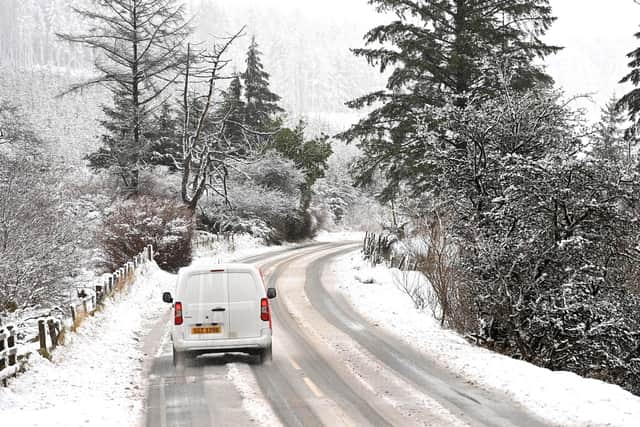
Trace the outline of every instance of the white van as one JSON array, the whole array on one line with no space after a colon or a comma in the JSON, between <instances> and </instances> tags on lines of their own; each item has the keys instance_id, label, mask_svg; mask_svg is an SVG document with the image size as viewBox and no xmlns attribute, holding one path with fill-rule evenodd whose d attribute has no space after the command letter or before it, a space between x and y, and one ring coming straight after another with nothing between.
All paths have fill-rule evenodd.
<instances>
[{"instance_id":1,"label":"white van","mask_svg":"<svg viewBox=\"0 0 640 427\"><path fill-rule=\"evenodd\" d=\"M207 267L192 267L182 268L178 274L175 296L168 292L163 293L163 301L173 303L174 319L171 335L173 343L173 355L174 365L181 363L185 356L195 356L199 354L210 353L240 352L259 355L261 363L272 359L272 331L269 299L276 297L276 290L272 288L266 290L260 271L254 266L247 264L226 264Z\"/></svg>"}]
</instances>

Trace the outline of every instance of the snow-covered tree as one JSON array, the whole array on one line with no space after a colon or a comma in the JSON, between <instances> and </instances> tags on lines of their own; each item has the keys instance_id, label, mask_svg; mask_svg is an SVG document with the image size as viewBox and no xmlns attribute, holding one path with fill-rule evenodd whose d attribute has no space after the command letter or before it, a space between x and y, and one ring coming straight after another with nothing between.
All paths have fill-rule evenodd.
<instances>
[{"instance_id":1,"label":"snow-covered tree","mask_svg":"<svg viewBox=\"0 0 640 427\"><path fill-rule=\"evenodd\" d=\"M631 160L631 141L626 142L623 128L626 121L621 111L616 108L617 100L615 96L612 96L609 101L601 111L601 116L600 121L596 124L595 133L593 137L592 153L596 158L609 160L615 162L624 161L629 164Z\"/></svg>"},{"instance_id":2,"label":"snow-covered tree","mask_svg":"<svg viewBox=\"0 0 640 427\"><path fill-rule=\"evenodd\" d=\"M439 184L445 189L437 198L446 206L457 235L461 272L458 283L458 294L474 304L466 307L467 316L477 320L477 330L468 331L486 345L511 355L549 368L566 370L616 383L634 392L640 391L640 370L638 306L640 295L634 291L637 282L639 253L636 242L640 234L637 218L639 176L610 162L576 157L579 141L575 115L560 102L557 94L539 90L517 95L506 89L499 98L468 107L464 110L455 109L450 119L455 136L468 142L465 152L442 152Z\"/></svg>"},{"instance_id":3,"label":"snow-covered tree","mask_svg":"<svg viewBox=\"0 0 640 427\"><path fill-rule=\"evenodd\" d=\"M238 147L242 147L247 145L247 134L244 129L245 104L242 98L242 84L239 75L236 74L231 80L227 89L223 93L223 99L216 113L219 120L224 119L226 122L223 138L228 145Z\"/></svg>"},{"instance_id":4,"label":"snow-covered tree","mask_svg":"<svg viewBox=\"0 0 640 427\"><path fill-rule=\"evenodd\" d=\"M261 54L254 36L248 49L246 56L246 68L241 77L244 83L245 103L245 118L244 123L250 129L260 132L272 132L279 127L276 121L277 115L285 111L278 104L281 97L271 91L269 80L270 76L264 69L261 59Z\"/></svg>"},{"instance_id":5,"label":"snow-covered tree","mask_svg":"<svg viewBox=\"0 0 640 427\"><path fill-rule=\"evenodd\" d=\"M620 81L620 83L630 83L635 87L618 100L617 107L620 110L626 111L631 122L631 126L626 129L626 136L634 140L638 137L637 133L637 129L640 124L640 88L638 87L640 84L640 48L637 48L627 54L629 61L628 66L630 70ZM635 39L640 40L640 31L634 34Z\"/></svg>"},{"instance_id":6,"label":"snow-covered tree","mask_svg":"<svg viewBox=\"0 0 640 427\"><path fill-rule=\"evenodd\" d=\"M300 205L302 212L306 212L310 205L312 194L312 188L317 179L322 178L327 168L327 160L332 153L331 145L329 139L325 134L318 137L309 139L305 137L305 123L301 120L294 129L283 128L274 136L273 141L269 146L277 151L287 158L292 160L296 166L303 171L305 177L305 181L302 187L302 196Z\"/></svg>"},{"instance_id":7,"label":"snow-covered tree","mask_svg":"<svg viewBox=\"0 0 640 427\"><path fill-rule=\"evenodd\" d=\"M78 244L81 234L82 223L74 214L70 201L60 180L68 171L53 164L43 150L44 144L33 131L19 109L0 99L0 126L3 142L0 147L0 311L12 310L37 304L59 301L63 290L61 280L71 273L74 263L79 257Z\"/></svg>"},{"instance_id":8,"label":"snow-covered tree","mask_svg":"<svg viewBox=\"0 0 640 427\"><path fill-rule=\"evenodd\" d=\"M184 16L184 6L175 0L148 1L144 0L115 0L107 2L96 0L87 8L74 8L75 12L90 22L88 30L80 34L66 33L58 34L62 40L89 47L96 52L95 68L97 73L94 78L71 87L70 91L94 85L104 85L112 92L113 104L103 106L106 118L102 123L107 132L103 137L103 147L89 157L93 168L114 168L125 184L132 192L137 190L139 172L148 158L148 142L144 135L150 128L149 120L154 108L163 101L163 94L175 82L184 63L183 44L190 31Z\"/></svg>"},{"instance_id":9,"label":"snow-covered tree","mask_svg":"<svg viewBox=\"0 0 640 427\"><path fill-rule=\"evenodd\" d=\"M451 0L432 2L418 1L372 0L378 11L395 15L398 19L371 29L365 36L366 47L353 50L356 55L364 58L383 72L391 69L386 88L366 95L349 103L354 109L376 106L368 115L342 135L345 140L358 142L363 151L363 157L358 166L361 182L366 182L377 169L383 169L389 184L384 196L389 199L394 197L395 189L401 181L405 180L412 184L418 179L430 180L430 171L423 163L431 154L424 149L420 129L427 125L430 131L440 133L441 143L465 150L465 141L450 139L445 124L439 121L437 110L453 99L454 107L464 107L470 100L494 95L503 84L502 73L510 74L509 84L518 90L530 88L539 83L548 83L552 79L533 61L559 50L542 42L542 37L554 20L548 0L523 0L511 1L485 0Z\"/></svg>"}]
</instances>

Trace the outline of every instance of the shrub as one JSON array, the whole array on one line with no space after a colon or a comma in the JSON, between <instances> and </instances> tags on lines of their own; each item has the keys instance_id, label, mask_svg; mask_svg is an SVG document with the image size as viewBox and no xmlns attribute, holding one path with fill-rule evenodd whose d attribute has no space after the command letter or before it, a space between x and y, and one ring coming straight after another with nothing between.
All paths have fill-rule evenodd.
<instances>
[{"instance_id":1,"label":"shrub","mask_svg":"<svg viewBox=\"0 0 640 427\"><path fill-rule=\"evenodd\" d=\"M141 251L147 245L152 244L155 252L155 260L160 267L169 271L177 271L180 267L189 265L192 259L191 248L191 242L194 231L194 222L192 212L177 201L143 196L123 201L115 205L104 221L103 227L99 239L105 258L104 263L107 268L114 269L126 262Z\"/></svg>"},{"instance_id":2,"label":"shrub","mask_svg":"<svg viewBox=\"0 0 640 427\"><path fill-rule=\"evenodd\" d=\"M203 222L212 232L227 231L249 232L265 239L271 243L279 243L283 241L293 241L310 237L313 233L317 219L312 212L306 212L301 209L301 188L305 179L292 161L273 151L269 151L255 161L242 165L242 172L230 171L226 185L228 201L222 197L214 196L204 199L201 205L203 213ZM270 229L266 234L264 224Z\"/></svg>"},{"instance_id":3,"label":"shrub","mask_svg":"<svg viewBox=\"0 0 640 427\"><path fill-rule=\"evenodd\" d=\"M0 155L0 239L0 311L8 311L37 304L56 303L63 297L62 280L69 275L80 257L77 248L79 234L75 218L61 192L58 171L53 170L50 165L38 163L33 161L10 159Z\"/></svg>"}]
</instances>

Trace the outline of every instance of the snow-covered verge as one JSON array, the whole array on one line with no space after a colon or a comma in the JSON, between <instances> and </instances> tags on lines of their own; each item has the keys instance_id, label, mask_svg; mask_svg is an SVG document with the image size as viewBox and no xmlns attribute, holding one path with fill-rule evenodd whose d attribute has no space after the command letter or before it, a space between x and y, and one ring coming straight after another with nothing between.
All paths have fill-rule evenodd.
<instances>
[{"instance_id":1,"label":"snow-covered verge","mask_svg":"<svg viewBox=\"0 0 640 427\"><path fill-rule=\"evenodd\" d=\"M67 333L65 345L58 348L50 361L35 354L30 358L28 371L10 382L8 387L0 389L0 418L5 426L96 426L135 425L142 415L144 390L142 374L142 362L145 355L142 349L142 340L146 332L167 310L161 299L161 290L166 288L173 281L175 276L162 271L154 263L145 266L138 271L135 283L127 290L106 301L104 306L96 315L85 320L75 333Z\"/></svg>"},{"instance_id":2,"label":"snow-covered verge","mask_svg":"<svg viewBox=\"0 0 640 427\"><path fill-rule=\"evenodd\" d=\"M408 295L398 287L403 273L381 266L371 267L355 252L338 259L333 266L336 276L342 278L336 287L345 295L358 312L375 324L398 336L453 372L483 388L504 394L539 416L555 424L566 426L637 426L640 419L640 398L617 386L586 378L567 372L555 372L498 354L472 344L453 331L442 329L430 312L417 310Z\"/></svg>"}]
</instances>

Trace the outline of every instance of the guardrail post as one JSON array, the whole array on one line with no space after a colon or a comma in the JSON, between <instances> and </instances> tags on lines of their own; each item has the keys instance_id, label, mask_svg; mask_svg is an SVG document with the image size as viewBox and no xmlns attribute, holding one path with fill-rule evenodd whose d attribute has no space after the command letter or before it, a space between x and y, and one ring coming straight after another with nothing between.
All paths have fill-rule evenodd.
<instances>
[{"instance_id":1,"label":"guardrail post","mask_svg":"<svg viewBox=\"0 0 640 427\"><path fill-rule=\"evenodd\" d=\"M154 257L153 247L151 244L147 246L148 254L148 258L150 262L153 261Z\"/></svg>"}]
</instances>

